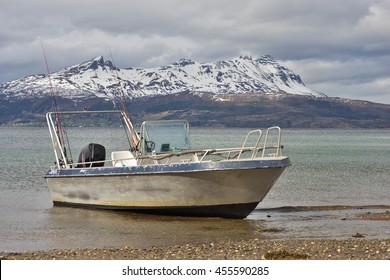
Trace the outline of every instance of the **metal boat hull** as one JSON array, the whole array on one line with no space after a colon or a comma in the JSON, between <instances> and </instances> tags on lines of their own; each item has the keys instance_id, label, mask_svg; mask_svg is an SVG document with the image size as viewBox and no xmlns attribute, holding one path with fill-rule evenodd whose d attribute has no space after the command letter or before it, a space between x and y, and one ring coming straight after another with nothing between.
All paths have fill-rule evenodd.
<instances>
[{"instance_id":1,"label":"metal boat hull","mask_svg":"<svg viewBox=\"0 0 390 280\"><path fill-rule=\"evenodd\" d=\"M160 214L166 214L200 216L212 216L230 218L246 218L263 199L290 162L287 157L269 159L243 160L230 161L182 163L163 165L149 165L129 167L117 167L79 168L51 170L45 175L54 205L65 205L69 206L127 210Z\"/></svg>"}]
</instances>

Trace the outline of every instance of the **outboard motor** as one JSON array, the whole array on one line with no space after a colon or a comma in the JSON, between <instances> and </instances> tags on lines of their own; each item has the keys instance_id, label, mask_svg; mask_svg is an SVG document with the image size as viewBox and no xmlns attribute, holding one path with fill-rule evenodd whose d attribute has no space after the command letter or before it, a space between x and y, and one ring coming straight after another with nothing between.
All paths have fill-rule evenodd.
<instances>
[{"instance_id":1,"label":"outboard motor","mask_svg":"<svg viewBox=\"0 0 390 280\"><path fill-rule=\"evenodd\" d=\"M106 153L105 148L103 145L92 143L89 144L84 146L83 147L79 156L77 168L94 167L100 167L104 166L104 162L94 162L96 161L104 161L106 157ZM83 164L87 162L93 162L91 165L91 163L85 164Z\"/></svg>"}]
</instances>

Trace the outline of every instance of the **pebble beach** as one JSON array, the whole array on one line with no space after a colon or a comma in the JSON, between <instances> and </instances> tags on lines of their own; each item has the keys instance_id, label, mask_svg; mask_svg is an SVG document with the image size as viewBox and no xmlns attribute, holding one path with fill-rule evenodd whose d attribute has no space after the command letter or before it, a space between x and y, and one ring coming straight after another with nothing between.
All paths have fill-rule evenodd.
<instances>
[{"instance_id":1,"label":"pebble beach","mask_svg":"<svg viewBox=\"0 0 390 280\"><path fill-rule=\"evenodd\" d=\"M58 249L39 251L13 252L0 252L0 260L261 260L375 260L390 260L390 239L371 239L358 232L352 236L336 239L285 239L281 240L250 238L239 240L232 240L228 239L215 242L197 242L165 246L151 246L147 248L137 248L129 247L125 243L122 247ZM378 213L367 212L354 218L360 219L390 222L390 211L386 211Z\"/></svg>"},{"instance_id":2,"label":"pebble beach","mask_svg":"<svg viewBox=\"0 0 390 280\"><path fill-rule=\"evenodd\" d=\"M231 241L227 240L216 243L185 244L165 247L152 247L144 249L132 248L126 246L119 248L104 248L82 249L56 250L15 253L3 253L0 257L3 260L261 260L259 259L268 260L390 260L390 240L371 240L357 237L345 240L265 240L253 239L237 241Z\"/></svg>"}]
</instances>

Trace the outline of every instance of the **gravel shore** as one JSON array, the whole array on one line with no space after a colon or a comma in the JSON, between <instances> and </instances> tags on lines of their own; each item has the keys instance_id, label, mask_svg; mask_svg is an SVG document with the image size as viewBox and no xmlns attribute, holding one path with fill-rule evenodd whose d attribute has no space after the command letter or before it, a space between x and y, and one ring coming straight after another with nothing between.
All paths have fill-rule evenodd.
<instances>
[{"instance_id":1,"label":"gravel shore","mask_svg":"<svg viewBox=\"0 0 390 280\"><path fill-rule=\"evenodd\" d=\"M238 260L273 259L280 260L285 259L308 260L390 260L390 240L366 239L358 236L352 239L342 240L260 240L256 238L247 240L233 241L228 240L215 243L184 244L180 245L163 247L152 247L145 249L130 248L126 246L119 248L70 249L68 250L56 250L14 253L1 253L0 259L5 260L122 260L188 260L192 259L201 260Z\"/></svg>"},{"instance_id":2,"label":"gravel shore","mask_svg":"<svg viewBox=\"0 0 390 280\"><path fill-rule=\"evenodd\" d=\"M357 233L355 235L341 239L302 239L282 240L251 238L239 240L232 240L228 239L216 242L191 243L168 246L154 246L147 248L132 248L126 245L114 248L70 249L60 249L40 251L16 252L0 252L0 260L254 260L258 259L279 260L291 259L300 260L390 260L390 239L374 239L366 238L363 234ZM390 211L376 213L368 212L351 218L358 219L382 221L386 223L390 222Z\"/></svg>"}]
</instances>

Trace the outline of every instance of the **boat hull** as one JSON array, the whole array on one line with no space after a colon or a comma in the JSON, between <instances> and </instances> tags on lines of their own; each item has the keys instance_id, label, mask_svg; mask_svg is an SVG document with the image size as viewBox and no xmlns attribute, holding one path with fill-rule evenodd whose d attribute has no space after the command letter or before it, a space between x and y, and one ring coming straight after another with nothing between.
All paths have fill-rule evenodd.
<instances>
[{"instance_id":1,"label":"boat hull","mask_svg":"<svg viewBox=\"0 0 390 280\"><path fill-rule=\"evenodd\" d=\"M185 215L196 216L213 216L229 218L244 218L251 213L254 209L263 199L290 162L287 157L265 160L245 160L168 164L170 165L155 165L128 167L119 167L83 168L51 170L45 175L53 201L55 205L126 210L159 214Z\"/></svg>"}]
</instances>

